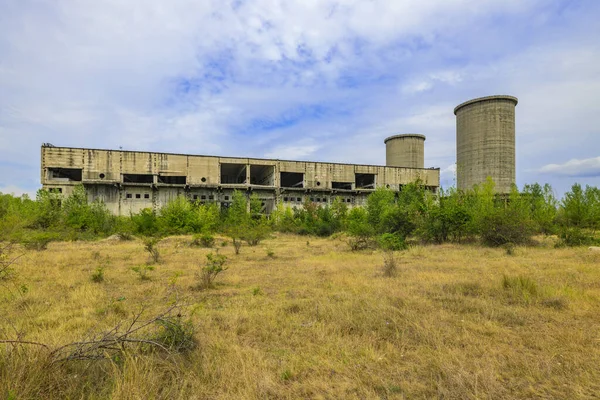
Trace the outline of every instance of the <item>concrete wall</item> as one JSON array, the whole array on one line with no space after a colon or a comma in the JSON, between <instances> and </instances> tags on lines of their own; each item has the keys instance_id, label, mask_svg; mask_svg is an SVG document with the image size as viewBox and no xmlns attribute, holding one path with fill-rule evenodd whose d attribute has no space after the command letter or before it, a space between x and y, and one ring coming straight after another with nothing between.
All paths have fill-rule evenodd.
<instances>
[{"instance_id":1,"label":"concrete wall","mask_svg":"<svg viewBox=\"0 0 600 400\"><path fill-rule=\"evenodd\" d=\"M84 184L88 192L89 200L102 200L113 213L120 215L139 212L143 208L158 208L180 195L184 195L192 201L213 201L225 206L230 201L233 190L242 190L249 194L257 193L264 203L267 212L273 209L277 202L283 202L284 197L288 198L287 206L299 206L306 199L329 205L337 195L351 206L362 204L367 196L373 189L357 189L355 185L356 174L374 174L377 188L382 186L397 190L402 186L418 179L434 191L439 187L439 169L422 169L348 164L262 159L234 158L126 151L49 147L42 147L41 180L44 188L56 188L68 195L76 184ZM246 184L221 184L221 164L246 165ZM304 183L302 188L282 188L280 180L281 172L303 173ZM81 181L51 177L48 170L61 168L81 170ZM258 184L249 184L252 165L273 167ZM126 174L150 175L151 182L145 183L126 182L122 176ZM351 190L332 190L332 182L351 182ZM160 177L181 177L185 177L185 184L171 184Z\"/></svg>"},{"instance_id":2,"label":"concrete wall","mask_svg":"<svg viewBox=\"0 0 600 400\"><path fill-rule=\"evenodd\" d=\"M386 166L393 167L424 168L424 148L425 136L418 134L403 134L391 136L385 139L384 142L386 146Z\"/></svg>"},{"instance_id":3,"label":"concrete wall","mask_svg":"<svg viewBox=\"0 0 600 400\"><path fill-rule=\"evenodd\" d=\"M488 176L494 180L497 192L502 193L509 192L516 179L515 164L515 107L518 101L515 97L507 96L489 96L468 101L455 108L457 140L457 185L458 189L466 190L484 182Z\"/></svg>"}]
</instances>

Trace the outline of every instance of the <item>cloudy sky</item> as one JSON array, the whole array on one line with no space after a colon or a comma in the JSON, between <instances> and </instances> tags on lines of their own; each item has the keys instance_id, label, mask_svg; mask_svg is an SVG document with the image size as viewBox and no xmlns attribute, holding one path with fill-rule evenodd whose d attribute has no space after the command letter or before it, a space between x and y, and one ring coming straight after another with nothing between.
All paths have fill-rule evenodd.
<instances>
[{"instance_id":1,"label":"cloudy sky","mask_svg":"<svg viewBox=\"0 0 600 400\"><path fill-rule=\"evenodd\" d=\"M510 94L519 98L517 109L517 183L550 182L560 196L575 181L600 187L600 0L119 0L0 0L0 192L33 193L39 188L40 145L46 141L58 146L106 148L378 164L385 164L384 138L392 134L412 132L426 134L425 166L442 168L442 186L454 185L455 141L454 106L471 98L495 94Z\"/></svg>"}]
</instances>

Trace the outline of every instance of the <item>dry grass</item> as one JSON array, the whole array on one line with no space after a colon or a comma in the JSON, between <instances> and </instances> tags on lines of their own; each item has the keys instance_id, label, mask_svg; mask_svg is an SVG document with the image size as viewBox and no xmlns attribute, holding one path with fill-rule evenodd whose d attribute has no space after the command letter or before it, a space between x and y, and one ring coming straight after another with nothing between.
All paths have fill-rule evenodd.
<instances>
[{"instance_id":1,"label":"dry grass","mask_svg":"<svg viewBox=\"0 0 600 400\"><path fill-rule=\"evenodd\" d=\"M451 245L412 248L396 255L398 271L391 279L382 273L383 254L379 252L351 252L342 240L310 238L310 248L303 237L281 235L256 247L244 247L237 257L231 244L219 250L227 256L229 269L218 278L214 289L194 291L209 249L189 247L190 237L170 237L159 244L162 261L152 272L152 279L143 281L130 269L148 260L142 242L51 243L46 251L27 250L16 266L17 276L0 286L0 340L17 337L57 347L114 327L118 322L132 317L145 303L149 317L174 302L176 294L187 306L184 313L194 323L197 346L192 352L170 356L160 352L128 351L120 357L102 361L73 361L47 366L48 351L39 346L0 344L0 397L19 399L50 398L184 399L297 398L495 398L595 398L600 392L600 254L581 249L519 248L509 257L505 250ZM103 265L104 280L96 283L91 277ZM269 258L269 249L278 256Z\"/></svg>"}]
</instances>

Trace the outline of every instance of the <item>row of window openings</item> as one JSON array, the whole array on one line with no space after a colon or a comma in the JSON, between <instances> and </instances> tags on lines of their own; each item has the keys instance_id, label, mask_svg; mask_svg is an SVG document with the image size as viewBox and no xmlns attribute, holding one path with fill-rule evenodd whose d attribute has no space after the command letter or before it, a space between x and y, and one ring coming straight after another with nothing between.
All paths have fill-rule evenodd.
<instances>
[{"instance_id":1,"label":"row of window openings","mask_svg":"<svg viewBox=\"0 0 600 400\"><path fill-rule=\"evenodd\" d=\"M283 200L285 202L292 202L296 201L297 202L301 202L303 198L299 197L295 198L296 197L284 197ZM327 203L329 199L325 198L310 198L311 203L312 202L322 202ZM340 201L349 203L353 202L353 199L349 198L345 199L343 197Z\"/></svg>"},{"instance_id":2,"label":"row of window openings","mask_svg":"<svg viewBox=\"0 0 600 400\"><path fill-rule=\"evenodd\" d=\"M130 193L127 193L126 196L127 199L132 199L134 195L134 194ZM143 198L146 199L150 199L150 194L146 193L144 195L143 193ZM142 194L138 193L136 195L135 193L135 197L136 199L140 199L142 198Z\"/></svg>"},{"instance_id":3,"label":"row of window openings","mask_svg":"<svg viewBox=\"0 0 600 400\"><path fill-rule=\"evenodd\" d=\"M202 200L206 200L208 196L204 195L199 196L197 195L193 195L193 200L198 200L199 198ZM130 193L127 193L126 196L127 199L132 199L134 195L134 194ZM142 194L137 193L139 194L135 194L135 198L137 199L141 199L142 198ZM145 199L149 199L150 198L150 194L146 193L147 194L143 194L143 198ZM214 196L209 194L208 199L210 200L214 200ZM227 201L229 200L229 196L224 196L224 200Z\"/></svg>"},{"instance_id":4,"label":"row of window openings","mask_svg":"<svg viewBox=\"0 0 600 400\"><path fill-rule=\"evenodd\" d=\"M82 169L54 168L49 168L49 175L50 179L55 179L73 181L82 181ZM242 166L241 172L233 175L224 174L225 171L230 174L238 169L240 165L230 164L223 164L221 171L221 183L245 183L245 166ZM283 187L296 187L300 188L304 187L304 174L287 172L281 171L280 184ZM260 171L256 177L251 176L251 183L255 184L270 185L274 185L273 178L274 168L265 166L264 168L271 172ZM154 180L152 174L123 174L123 183L139 183L152 184ZM375 186L375 174L361 174L357 173L355 182L356 188L369 188L373 189ZM185 185L187 182L187 176L157 176L158 183L168 184ZM337 189L352 190L352 182L332 182L332 188ZM204 183L207 181L206 177L202 177L200 182ZM99 178L104 179L106 174L100 173ZM316 186L320 186L322 182L316 182ZM255 166L251 166L251 171L253 171Z\"/></svg>"}]
</instances>

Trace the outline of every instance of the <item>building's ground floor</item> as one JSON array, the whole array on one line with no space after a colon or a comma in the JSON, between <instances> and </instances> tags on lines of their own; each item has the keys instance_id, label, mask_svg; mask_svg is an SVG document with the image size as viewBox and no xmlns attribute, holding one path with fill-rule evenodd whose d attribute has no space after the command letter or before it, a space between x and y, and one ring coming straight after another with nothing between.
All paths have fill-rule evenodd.
<instances>
[{"instance_id":1,"label":"building's ground floor","mask_svg":"<svg viewBox=\"0 0 600 400\"><path fill-rule=\"evenodd\" d=\"M253 194L261 201L262 212L268 214L272 212L279 203L290 208L296 207L300 208L307 201L322 206L330 205L337 198L349 207L364 205L367 197L374 190L319 190L296 188L257 188L240 185L190 187L182 185L159 185L130 183L126 184L84 184L89 201L102 201L114 215L128 215L136 213L145 208L158 209L181 195L192 202L204 203L215 203L221 208L226 208L232 203L234 190L244 193L249 199ZM75 185L54 185L46 184L45 189L58 191L69 196Z\"/></svg>"}]
</instances>

